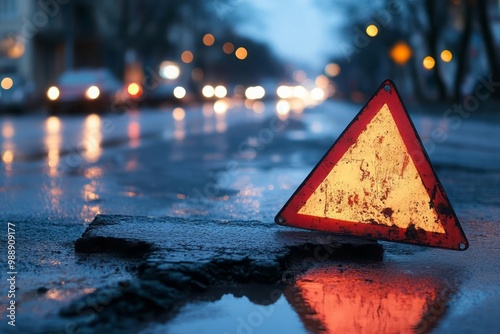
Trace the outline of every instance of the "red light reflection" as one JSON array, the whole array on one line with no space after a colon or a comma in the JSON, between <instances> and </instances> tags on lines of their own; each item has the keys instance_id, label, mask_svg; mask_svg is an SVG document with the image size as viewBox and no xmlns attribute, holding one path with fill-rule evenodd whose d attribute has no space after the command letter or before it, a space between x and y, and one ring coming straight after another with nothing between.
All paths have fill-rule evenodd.
<instances>
[{"instance_id":1,"label":"red light reflection","mask_svg":"<svg viewBox=\"0 0 500 334\"><path fill-rule=\"evenodd\" d=\"M418 277L408 274L389 274L375 271L363 272L352 269L344 271L336 267L311 270L298 279L295 285L287 288L284 295L297 312L308 331L315 333L424 333L430 331L443 314L452 291L448 289L444 289L442 285L428 278Z\"/></svg>"}]
</instances>

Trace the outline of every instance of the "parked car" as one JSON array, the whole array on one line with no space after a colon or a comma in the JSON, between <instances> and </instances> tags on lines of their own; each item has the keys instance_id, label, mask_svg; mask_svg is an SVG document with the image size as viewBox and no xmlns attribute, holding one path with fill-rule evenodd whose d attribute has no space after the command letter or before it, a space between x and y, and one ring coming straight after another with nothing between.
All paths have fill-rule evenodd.
<instances>
[{"instance_id":1,"label":"parked car","mask_svg":"<svg viewBox=\"0 0 500 334\"><path fill-rule=\"evenodd\" d=\"M117 93L124 88L122 83L114 77L112 73L106 69L82 69L63 72L56 82L56 85L50 87L47 91L47 103L49 111L51 114L62 112L76 113L83 112L99 112L111 110L112 105L116 102Z\"/></svg>"},{"instance_id":2,"label":"parked car","mask_svg":"<svg viewBox=\"0 0 500 334\"><path fill-rule=\"evenodd\" d=\"M35 95L35 91L33 83L26 81L21 75L15 74L0 74L0 112L19 112L31 107L34 103Z\"/></svg>"}]
</instances>

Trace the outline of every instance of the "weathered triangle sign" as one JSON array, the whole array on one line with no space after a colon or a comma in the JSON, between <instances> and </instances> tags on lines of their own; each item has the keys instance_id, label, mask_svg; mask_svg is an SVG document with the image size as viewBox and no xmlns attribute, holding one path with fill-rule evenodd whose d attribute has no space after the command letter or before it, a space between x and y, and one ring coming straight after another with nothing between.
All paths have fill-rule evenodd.
<instances>
[{"instance_id":1,"label":"weathered triangle sign","mask_svg":"<svg viewBox=\"0 0 500 334\"><path fill-rule=\"evenodd\" d=\"M415 129L392 81L386 80L371 99L363 108L296 191L275 218L276 224L330 232L345 235L423 245L458 250L468 249L468 242L444 190L436 175Z\"/></svg>"}]
</instances>

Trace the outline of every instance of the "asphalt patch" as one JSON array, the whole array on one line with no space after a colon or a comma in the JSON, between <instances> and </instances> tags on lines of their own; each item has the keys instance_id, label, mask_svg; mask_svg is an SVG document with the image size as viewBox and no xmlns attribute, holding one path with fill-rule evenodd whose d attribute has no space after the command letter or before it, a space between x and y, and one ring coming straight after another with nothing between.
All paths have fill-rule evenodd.
<instances>
[{"instance_id":1,"label":"asphalt patch","mask_svg":"<svg viewBox=\"0 0 500 334\"><path fill-rule=\"evenodd\" d=\"M73 328L81 333L90 333L98 330L129 331L151 321L172 319L184 304L214 288L235 285L248 286L254 284L277 286L292 283L297 276L318 264L333 260L366 261L381 261L383 257L383 247L375 241L346 238L313 231L304 231L280 227L274 224L257 221L230 221L168 217L155 218L114 215L98 215L79 239L75 243L75 251L79 253L111 253L121 257L142 257L135 280L98 290L75 301L60 311L61 315L72 320Z\"/></svg>"}]
</instances>

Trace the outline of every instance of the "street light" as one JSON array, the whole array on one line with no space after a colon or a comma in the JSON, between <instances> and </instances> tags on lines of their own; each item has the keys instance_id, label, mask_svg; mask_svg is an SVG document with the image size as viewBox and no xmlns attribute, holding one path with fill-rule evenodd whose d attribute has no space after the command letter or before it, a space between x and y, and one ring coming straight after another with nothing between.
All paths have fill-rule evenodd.
<instances>
[{"instance_id":1,"label":"street light","mask_svg":"<svg viewBox=\"0 0 500 334\"><path fill-rule=\"evenodd\" d=\"M378 32L379 32L378 27L372 24L371 24L366 27L366 34L371 37L373 37L377 36Z\"/></svg>"},{"instance_id":2,"label":"street light","mask_svg":"<svg viewBox=\"0 0 500 334\"><path fill-rule=\"evenodd\" d=\"M184 63L188 64L192 62L194 58L194 56L192 52L188 50L185 50L181 55L181 59Z\"/></svg>"},{"instance_id":3,"label":"street light","mask_svg":"<svg viewBox=\"0 0 500 334\"><path fill-rule=\"evenodd\" d=\"M433 57L432 56L428 56L426 57L425 57L422 63L424 68L427 70L429 70L433 69L435 65L435 61Z\"/></svg>"},{"instance_id":4,"label":"street light","mask_svg":"<svg viewBox=\"0 0 500 334\"><path fill-rule=\"evenodd\" d=\"M235 55L238 59L243 60L247 58L248 54L247 50L243 47L240 47L236 50Z\"/></svg>"},{"instance_id":5,"label":"street light","mask_svg":"<svg viewBox=\"0 0 500 334\"><path fill-rule=\"evenodd\" d=\"M209 33L205 35L204 35L203 39L203 43L207 46L211 46L213 45L215 41L215 37L211 34Z\"/></svg>"},{"instance_id":6,"label":"street light","mask_svg":"<svg viewBox=\"0 0 500 334\"><path fill-rule=\"evenodd\" d=\"M451 51L450 51L446 49L442 51L440 55L442 60L445 62L449 62L451 61L453 56L451 52Z\"/></svg>"},{"instance_id":7,"label":"street light","mask_svg":"<svg viewBox=\"0 0 500 334\"><path fill-rule=\"evenodd\" d=\"M223 45L223 49L224 53L229 54L233 53L235 48L233 44L234 43L228 42L227 42Z\"/></svg>"},{"instance_id":8,"label":"street light","mask_svg":"<svg viewBox=\"0 0 500 334\"><path fill-rule=\"evenodd\" d=\"M399 65L403 65L406 64L411 57L412 55L412 50L410 46L406 43L401 41L402 42L398 42L390 49L389 54L391 58L395 63Z\"/></svg>"}]
</instances>

